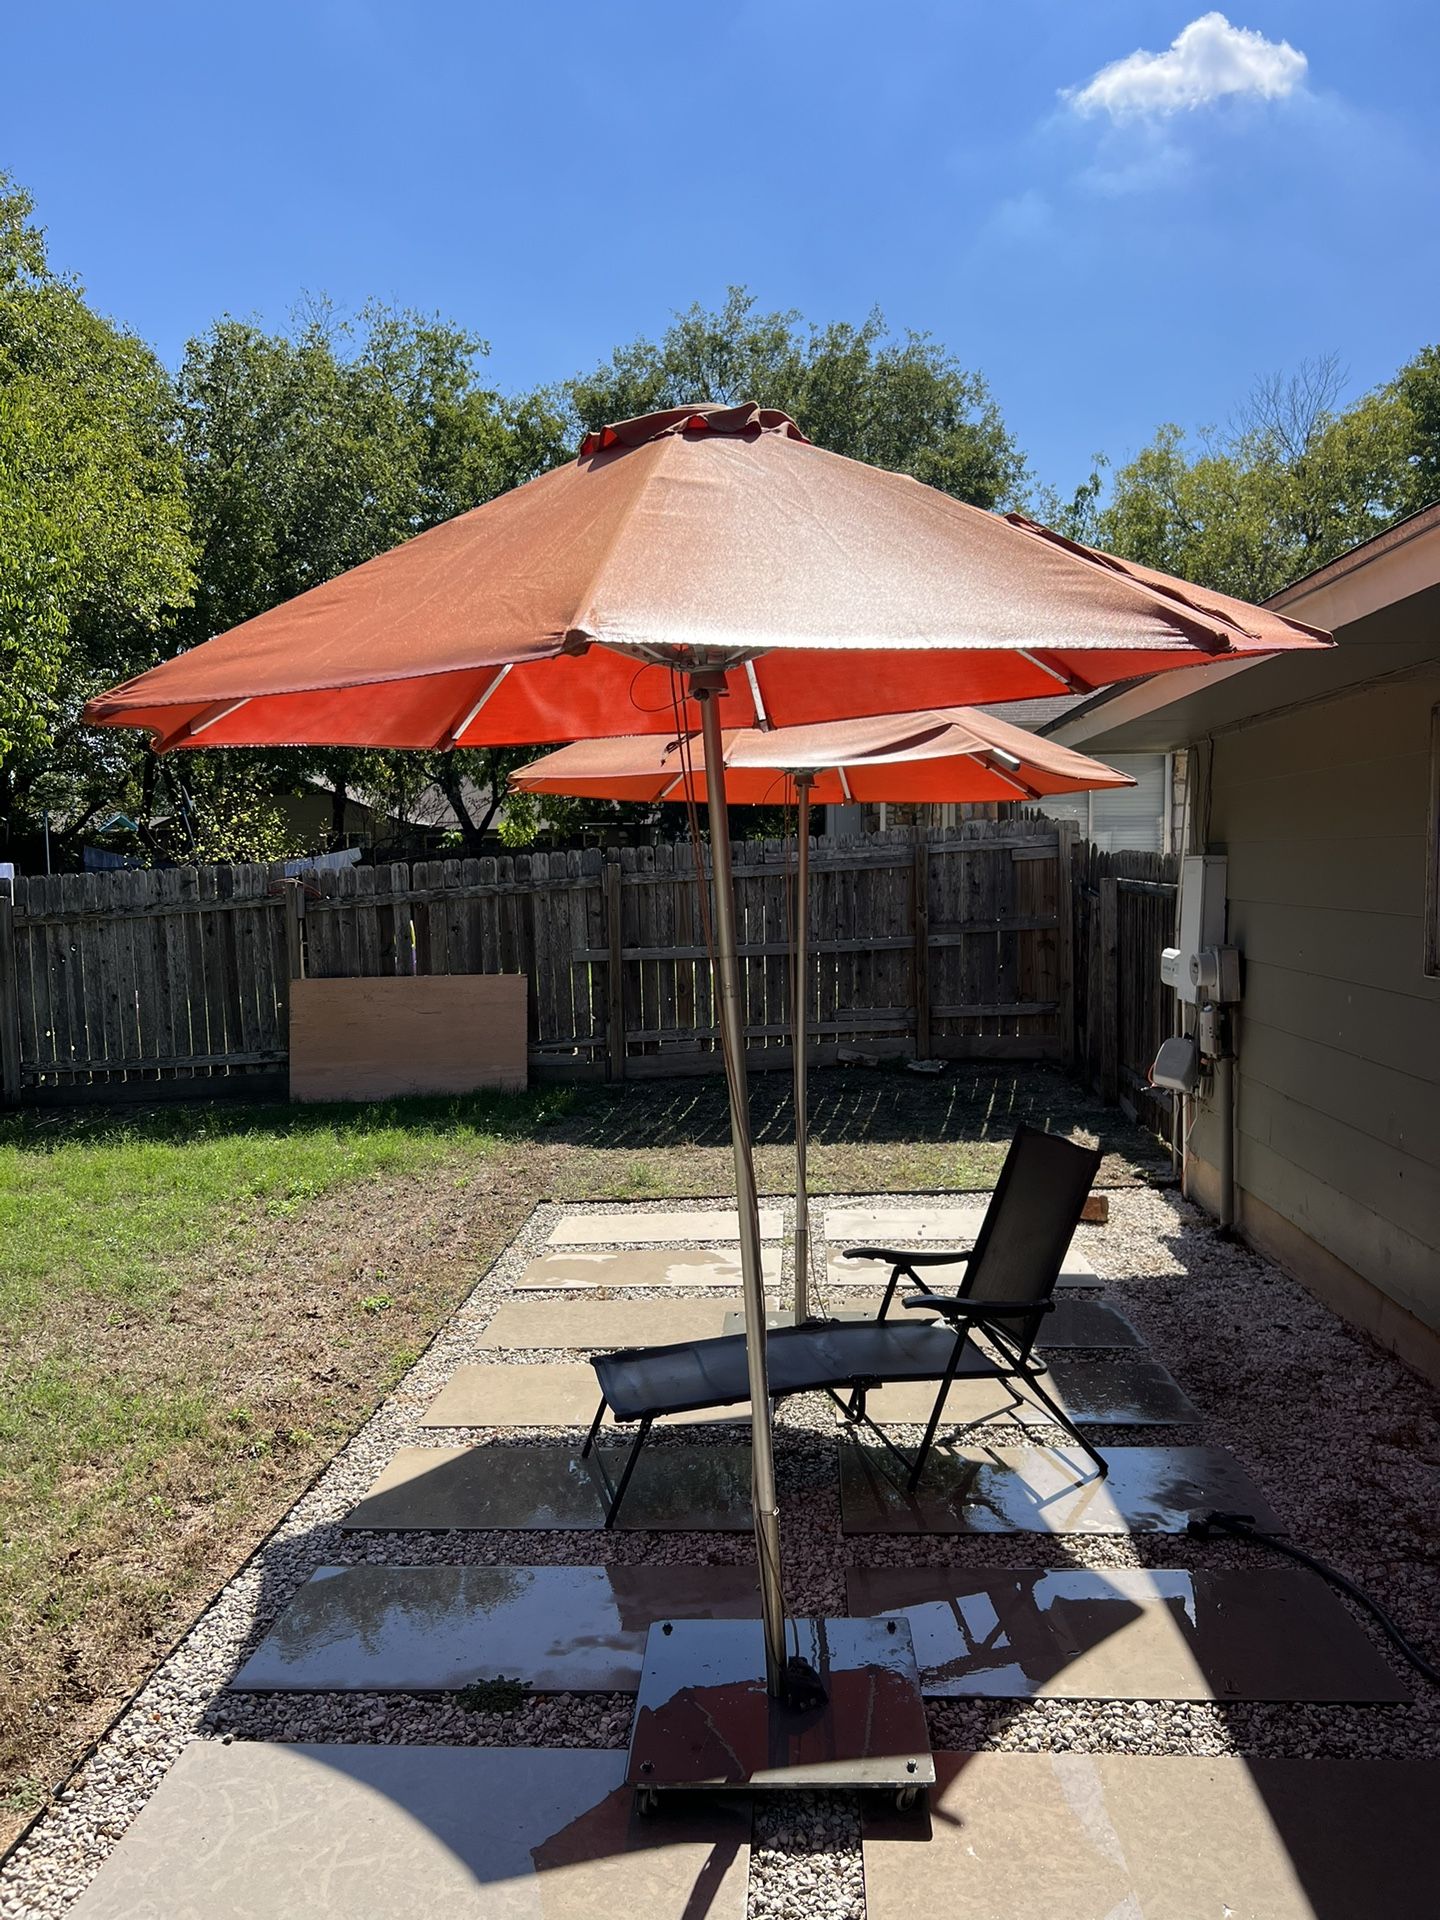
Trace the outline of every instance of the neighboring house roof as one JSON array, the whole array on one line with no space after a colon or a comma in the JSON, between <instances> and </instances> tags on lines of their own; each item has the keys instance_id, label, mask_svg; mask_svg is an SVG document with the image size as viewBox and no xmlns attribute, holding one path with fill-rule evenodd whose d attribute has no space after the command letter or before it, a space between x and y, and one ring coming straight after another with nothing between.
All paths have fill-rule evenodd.
<instances>
[{"instance_id":1,"label":"neighboring house roof","mask_svg":"<svg viewBox=\"0 0 1440 1920\"><path fill-rule=\"evenodd\" d=\"M1093 696L1042 729L1070 747L1097 753L1168 750L1268 712L1342 692L1366 682L1424 666L1440 656L1440 503L1433 504L1289 585L1265 604L1336 635L1333 650L1174 671L1127 683Z\"/></svg>"},{"instance_id":2,"label":"neighboring house roof","mask_svg":"<svg viewBox=\"0 0 1440 1920\"><path fill-rule=\"evenodd\" d=\"M978 709L1013 725L1037 734L1046 734L1052 726L1091 698L1087 695L1065 694L1051 697L991 704Z\"/></svg>"},{"instance_id":3,"label":"neighboring house roof","mask_svg":"<svg viewBox=\"0 0 1440 1920\"><path fill-rule=\"evenodd\" d=\"M420 789L406 803L403 810L397 810L367 790L351 788L347 792L348 801L378 816L404 825L442 833L459 831L459 821L443 792L437 785L431 784ZM466 779L462 784L464 799L473 819L483 819L490 805L490 791ZM307 776L307 784L319 792L334 793L334 783L317 775ZM503 806L490 826L495 825L503 813Z\"/></svg>"}]
</instances>

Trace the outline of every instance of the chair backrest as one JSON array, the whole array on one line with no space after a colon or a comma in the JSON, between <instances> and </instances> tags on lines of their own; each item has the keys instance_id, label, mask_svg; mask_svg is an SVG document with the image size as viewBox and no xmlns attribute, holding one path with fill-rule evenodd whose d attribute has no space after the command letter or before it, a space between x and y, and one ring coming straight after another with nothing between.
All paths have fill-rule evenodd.
<instances>
[{"instance_id":1,"label":"chair backrest","mask_svg":"<svg viewBox=\"0 0 1440 1920\"><path fill-rule=\"evenodd\" d=\"M1100 1152L1023 1125L1015 1134L968 1263L963 1294L983 1301L1045 1302L1050 1298L1102 1157ZM1039 1312L1031 1319L1013 1322L1015 1342L1027 1353L1045 1316Z\"/></svg>"}]
</instances>

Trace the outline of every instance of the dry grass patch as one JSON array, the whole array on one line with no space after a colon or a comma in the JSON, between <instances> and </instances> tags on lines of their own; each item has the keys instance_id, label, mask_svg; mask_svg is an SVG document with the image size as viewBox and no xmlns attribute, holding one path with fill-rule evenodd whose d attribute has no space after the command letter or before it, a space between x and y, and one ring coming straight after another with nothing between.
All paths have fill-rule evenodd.
<instances>
[{"instance_id":1,"label":"dry grass patch","mask_svg":"<svg viewBox=\"0 0 1440 1920\"><path fill-rule=\"evenodd\" d=\"M567 1102L547 1093L528 1100L298 1116L287 1109L126 1115L124 1122L12 1120L0 1132L0 1308L9 1331L0 1378L0 1834L15 1832L174 1638L394 1384L548 1186L555 1156L545 1137Z\"/></svg>"}]
</instances>

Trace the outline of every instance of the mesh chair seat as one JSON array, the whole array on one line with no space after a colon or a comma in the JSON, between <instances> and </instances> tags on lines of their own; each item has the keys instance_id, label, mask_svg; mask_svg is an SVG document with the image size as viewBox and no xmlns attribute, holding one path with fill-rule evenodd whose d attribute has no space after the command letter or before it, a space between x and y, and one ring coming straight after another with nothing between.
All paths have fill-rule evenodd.
<instances>
[{"instance_id":1,"label":"mesh chair seat","mask_svg":"<svg viewBox=\"0 0 1440 1920\"><path fill-rule=\"evenodd\" d=\"M767 1336L768 1381L773 1397L870 1381L939 1380L955 1362L955 1332L934 1324L847 1322L777 1329ZM593 1362L602 1394L617 1420L657 1417L746 1400L749 1390L745 1336L735 1335L597 1357ZM962 1357L958 1377L994 1377L1002 1370L971 1342Z\"/></svg>"}]
</instances>

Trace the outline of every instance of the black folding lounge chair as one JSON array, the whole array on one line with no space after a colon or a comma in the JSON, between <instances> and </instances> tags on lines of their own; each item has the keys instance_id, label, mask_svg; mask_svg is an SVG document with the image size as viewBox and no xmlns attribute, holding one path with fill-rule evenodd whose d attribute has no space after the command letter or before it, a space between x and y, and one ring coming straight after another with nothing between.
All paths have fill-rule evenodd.
<instances>
[{"instance_id":1,"label":"black folding lounge chair","mask_svg":"<svg viewBox=\"0 0 1440 1920\"><path fill-rule=\"evenodd\" d=\"M848 1249L849 1256L891 1262L892 1274L875 1321L811 1323L774 1330L767 1337L768 1378L773 1399L818 1389L828 1392L851 1423L863 1424L905 1465L910 1490L917 1485L939 1426L948 1389L957 1377L996 1380L1014 1404L1024 1404L1010 1381L1022 1380L1104 1476L1106 1464L1040 1382L1047 1364L1033 1352L1062 1264L1100 1162L1101 1154L1028 1127L1020 1127L1012 1143L973 1250L915 1252L883 1248ZM645 1441L656 1418L733 1404L748 1398L745 1337L735 1335L667 1346L625 1350L593 1359L602 1399L581 1455L590 1455L608 1406L618 1421L639 1423L621 1474L610 1493L606 1525L613 1525ZM937 1394L921 1446L911 1461L866 1414L866 1394L883 1383L938 1381ZM923 1291L905 1296L903 1305L940 1317L923 1324L890 1322L887 1318L899 1281L907 1276L923 1289L921 1271L964 1264L965 1276L957 1295Z\"/></svg>"}]
</instances>

